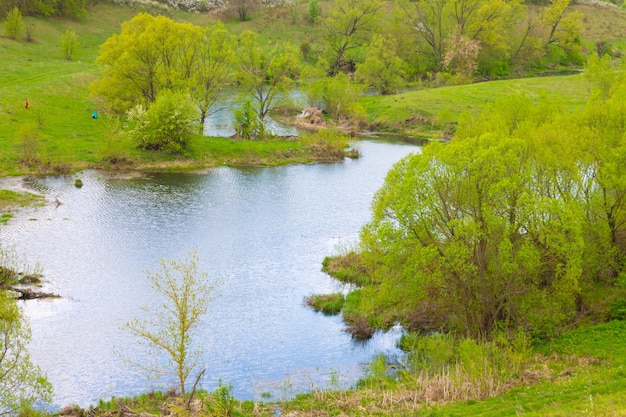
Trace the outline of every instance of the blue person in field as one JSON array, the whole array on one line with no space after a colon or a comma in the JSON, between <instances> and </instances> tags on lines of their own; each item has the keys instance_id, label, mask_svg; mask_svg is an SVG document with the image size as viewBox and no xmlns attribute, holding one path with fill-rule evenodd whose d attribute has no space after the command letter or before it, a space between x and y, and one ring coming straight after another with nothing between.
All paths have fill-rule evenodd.
<instances>
[{"instance_id":1,"label":"blue person in field","mask_svg":"<svg viewBox=\"0 0 626 417\"><path fill-rule=\"evenodd\" d=\"M98 114L96 110L94 110L92 114L92 118L94 119L98 119Z\"/></svg>"}]
</instances>

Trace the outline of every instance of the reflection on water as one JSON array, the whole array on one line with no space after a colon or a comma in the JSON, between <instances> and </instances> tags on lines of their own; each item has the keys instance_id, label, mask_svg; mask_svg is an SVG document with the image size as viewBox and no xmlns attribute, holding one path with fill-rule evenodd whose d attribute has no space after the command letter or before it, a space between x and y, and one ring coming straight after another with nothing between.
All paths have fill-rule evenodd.
<instances>
[{"instance_id":1,"label":"reflection on water","mask_svg":"<svg viewBox=\"0 0 626 417\"><path fill-rule=\"evenodd\" d=\"M392 164L419 147L363 140L358 145L363 157L336 164L241 169L219 168L204 174L155 174L117 178L94 172L81 173L83 188L74 187L74 176L28 179L21 184L63 203L27 210L0 229L0 241L42 266L47 281L43 290L61 294L63 299L32 301L22 304L33 328L32 359L46 371L55 389L55 405L92 404L99 398L130 395L173 386L174 378L146 379L145 373L124 364L128 359L144 362L164 359L150 356L121 328L129 320L142 314L141 306L158 304L146 277L146 270L158 272L160 258L178 259L194 248L199 252L200 268L213 277L225 278L194 341L203 353L200 366L207 369L201 385L208 390L216 386L218 379L233 385L235 395L241 399L257 399L269 391L275 399L323 385L331 378L349 388L362 373L363 367L376 352L396 352L394 344L400 330L380 335L366 343L355 343L344 331L340 317L324 317L303 306L303 296L342 290L342 286L320 271L322 259L354 244L361 226L369 219L371 199Z\"/></svg>"},{"instance_id":2,"label":"reflection on water","mask_svg":"<svg viewBox=\"0 0 626 417\"><path fill-rule=\"evenodd\" d=\"M236 124L234 114L235 110L240 107L242 100L237 98L237 95L232 92L234 94L228 95L221 101L216 111L207 117L203 127L203 134L207 136L230 137L236 134L235 128ZM277 121L266 115L265 124L266 133L277 136L295 136L299 133L295 126L286 125ZM293 102L296 106L304 106L304 95L298 90L294 90L290 95L289 100Z\"/></svg>"}]
</instances>

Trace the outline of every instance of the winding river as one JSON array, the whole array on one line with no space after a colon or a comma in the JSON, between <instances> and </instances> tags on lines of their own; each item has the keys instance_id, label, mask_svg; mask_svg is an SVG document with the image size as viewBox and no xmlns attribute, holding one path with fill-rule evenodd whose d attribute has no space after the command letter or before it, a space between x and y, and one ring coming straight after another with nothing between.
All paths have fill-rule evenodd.
<instances>
[{"instance_id":1,"label":"winding river","mask_svg":"<svg viewBox=\"0 0 626 417\"><path fill-rule=\"evenodd\" d=\"M54 406L95 404L99 398L128 396L154 389L166 389L175 385L173 378L147 379L145 373L127 363L157 361L122 328L127 321L142 315L141 307L158 303L145 273L158 271L160 258L181 259L191 250L197 249L200 269L223 281L194 340L203 353L201 365L207 369L200 385L207 390L215 387L219 380L232 384L234 395L240 399L282 399L316 387L348 388L362 375L364 366L377 352L394 353L398 330L378 335L366 343L352 341L339 317L326 317L303 306L303 297L316 293L326 293L346 289L321 271L322 258L352 247L363 224L369 220L371 200L392 164L411 152L419 152L419 146L366 139L355 143L363 157L341 163L246 169L218 168L199 174L151 174L114 177L97 172L80 172L83 188L74 187L74 176L21 179L19 185L48 196L46 207L25 210L0 229L0 240L4 247L12 246L30 262L42 266L46 280L43 290L58 293L64 298L22 303L32 327L31 357L47 374L55 389Z\"/></svg>"}]
</instances>

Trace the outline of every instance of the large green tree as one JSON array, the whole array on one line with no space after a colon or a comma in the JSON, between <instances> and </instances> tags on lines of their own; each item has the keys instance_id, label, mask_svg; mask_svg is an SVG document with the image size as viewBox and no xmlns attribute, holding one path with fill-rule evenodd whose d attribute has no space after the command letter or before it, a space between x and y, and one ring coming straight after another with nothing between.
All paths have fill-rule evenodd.
<instances>
[{"instance_id":1,"label":"large green tree","mask_svg":"<svg viewBox=\"0 0 626 417\"><path fill-rule=\"evenodd\" d=\"M137 104L148 105L154 101L161 90L188 90L189 80L194 79L199 68L200 53L205 60L206 56L199 46L203 40L202 30L198 27L190 24L175 22L163 16L155 17L145 13L141 13L122 25L121 33L114 35L103 44L96 62L103 66L102 76L91 84L92 94L104 101L112 111L123 112Z\"/></svg>"},{"instance_id":2,"label":"large green tree","mask_svg":"<svg viewBox=\"0 0 626 417\"><path fill-rule=\"evenodd\" d=\"M246 31L239 36L238 43L236 65L236 76L242 88L252 96L252 102L260 123L263 123L269 112L277 106L286 96L288 92L295 84L295 78L299 71L298 51L289 44L283 45L274 45L266 46L259 43L257 33Z\"/></svg>"},{"instance_id":3,"label":"large green tree","mask_svg":"<svg viewBox=\"0 0 626 417\"><path fill-rule=\"evenodd\" d=\"M383 4L380 0L337 0L329 11L328 15L322 22L324 37L326 43L323 58L326 64L327 74L331 76L341 72L349 72L354 71L358 59L353 52L366 43L379 27L379 12Z\"/></svg>"},{"instance_id":4,"label":"large green tree","mask_svg":"<svg viewBox=\"0 0 626 417\"><path fill-rule=\"evenodd\" d=\"M373 323L384 326L399 321L414 330L448 329L468 334L477 338L487 337L498 327L522 328L538 336L549 336L561 330L577 313L581 296L581 281L588 279L583 265L587 251L585 207L580 198L588 171L581 168L582 154L575 151L563 156L563 149L577 144L575 124L552 102L534 103L525 97L511 97L495 104L482 115L462 118L454 141L447 144L430 144L419 154L407 157L391 170L373 205L373 219L362 231L363 258L371 271L371 284L362 289L358 311L368 316Z\"/></svg>"}]
</instances>

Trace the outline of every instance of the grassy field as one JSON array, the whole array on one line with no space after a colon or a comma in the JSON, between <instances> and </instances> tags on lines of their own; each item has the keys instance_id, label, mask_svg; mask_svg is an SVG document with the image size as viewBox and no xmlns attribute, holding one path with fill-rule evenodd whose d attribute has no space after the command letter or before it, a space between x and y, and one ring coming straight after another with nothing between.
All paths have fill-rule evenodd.
<instances>
[{"instance_id":1,"label":"grassy field","mask_svg":"<svg viewBox=\"0 0 626 417\"><path fill-rule=\"evenodd\" d=\"M560 102L570 110L583 106L588 97L588 86L581 74L576 75L541 77L485 82L468 85L434 88L388 96L372 96L363 98L362 103L367 110L368 122L378 126L383 130L422 134L429 135L429 129L438 134L448 124L454 124L463 112L479 113L486 105L510 94L524 94L531 98L545 96Z\"/></svg>"}]
</instances>

